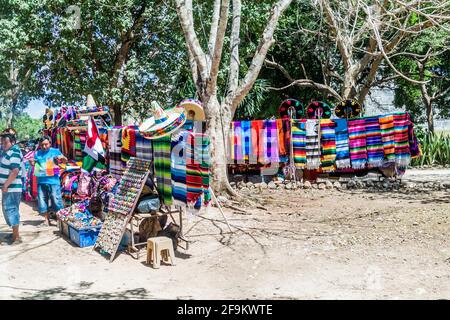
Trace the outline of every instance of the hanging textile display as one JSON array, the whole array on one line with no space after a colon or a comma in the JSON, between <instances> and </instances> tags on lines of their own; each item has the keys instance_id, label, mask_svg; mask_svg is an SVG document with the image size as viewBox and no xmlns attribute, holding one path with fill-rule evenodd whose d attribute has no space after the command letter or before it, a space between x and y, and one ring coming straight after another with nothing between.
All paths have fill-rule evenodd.
<instances>
[{"instance_id":1,"label":"hanging textile display","mask_svg":"<svg viewBox=\"0 0 450 320\"><path fill-rule=\"evenodd\" d=\"M394 119L394 115L383 115L379 116L379 120L384 152L384 157L385 161L390 162L395 161L395 142Z\"/></svg>"},{"instance_id":2,"label":"hanging textile display","mask_svg":"<svg viewBox=\"0 0 450 320\"><path fill-rule=\"evenodd\" d=\"M250 121L243 121L241 122L242 136L242 141L241 139L242 147L242 151L243 159L247 161L249 160L250 153L251 139L251 125Z\"/></svg>"},{"instance_id":3,"label":"hanging textile display","mask_svg":"<svg viewBox=\"0 0 450 320\"><path fill-rule=\"evenodd\" d=\"M382 138L380 125L379 124L379 120L378 115L374 117L369 117L365 118L366 142L367 154L368 162L368 167L373 168L382 166L384 159L384 151Z\"/></svg>"},{"instance_id":4,"label":"hanging textile display","mask_svg":"<svg viewBox=\"0 0 450 320\"><path fill-rule=\"evenodd\" d=\"M73 147L74 151L73 152L75 161L81 161L83 160L83 156L82 152L83 148L81 135L79 131L75 131L77 132L74 132L74 143Z\"/></svg>"},{"instance_id":5,"label":"hanging textile display","mask_svg":"<svg viewBox=\"0 0 450 320\"><path fill-rule=\"evenodd\" d=\"M348 123L349 143L350 151L351 165L353 169L362 169L366 167L367 161L366 139L365 124L364 119L355 119L353 120L349 120Z\"/></svg>"},{"instance_id":6,"label":"hanging textile display","mask_svg":"<svg viewBox=\"0 0 450 320\"><path fill-rule=\"evenodd\" d=\"M172 205L172 196L171 163L171 138L168 136L164 136L164 137L153 140L154 166L157 183L157 188L160 198L165 205Z\"/></svg>"},{"instance_id":7,"label":"hanging textile display","mask_svg":"<svg viewBox=\"0 0 450 320\"><path fill-rule=\"evenodd\" d=\"M256 121L251 121L251 141L252 149L251 154L256 162L263 163L264 159L264 143L262 135L264 134L264 124L263 120L254 120Z\"/></svg>"},{"instance_id":8,"label":"hanging textile display","mask_svg":"<svg viewBox=\"0 0 450 320\"><path fill-rule=\"evenodd\" d=\"M264 150L264 163L274 163L280 161L279 154L278 140L278 136L277 124L275 120L264 120L264 131L263 140L265 149Z\"/></svg>"},{"instance_id":9,"label":"hanging textile display","mask_svg":"<svg viewBox=\"0 0 450 320\"><path fill-rule=\"evenodd\" d=\"M335 124L333 120L327 119L320 119L320 128L321 134L320 138L321 148L321 167L323 172L331 172L335 171L336 149L336 145Z\"/></svg>"},{"instance_id":10,"label":"hanging textile display","mask_svg":"<svg viewBox=\"0 0 450 320\"><path fill-rule=\"evenodd\" d=\"M122 128L114 128L108 130L109 158L109 170L112 175L116 178L118 178L122 175L123 171L121 156L122 142L121 143L122 132Z\"/></svg>"},{"instance_id":11,"label":"hanging textile display","mask_svg":"<svg viewBox=\"0 0 450 320\"><path fill-rule=\"evenodd\" d=\"M186 144L188 136L188 131L184 131L175 137L172 137L172 144L171 167L172 188L173 204L178 206L185 207L187 202L186 170Z\"/></svg>"},{"instance_id":12,"label":"hanging textile display","mask_svg":"<svg viewBox=\"0 0 450 320\"><path fill-rule=\"evenodd\" d=\"M319 126L318 120L308 119L305 124L306 132L306 156L307 160L306 162L306 166L308 170L314 170L320 168L320 146L318 132L318 124Z\"/></svg>"},{"instance_id":13,"label":"hanging textile display","mask_svg":"<svg viewBox=\"0 0 450 320\"><path fill-rule=\"evenodd\" d=\"M198 211L201 207L203 196L203 204L208 205L211 200L209 185L209 166L210 161L209 156L209 138L203 134L189 134L187 138L186 155L186 172L187 194L187 203L188 207L193 208Z\"/></svg>"},{"instance_id":14,"label":"hanging textile display","mask_svg":"<svg viewBox=\"0 0 450 320\"><path fill-rule=\"evenodd\" d=\"M278 139L279 153L280 157L283 156L287 156L289 155L290 145L291 134L290 133L290 120L286 119L276 119L278 134Z\"/></svg>"},{"instance_id":15,"label":"hanging textile display","mask_svg":"<svg viewBox=\"0 0 450 320\"><path fill-rule=\"evenodd\" d=\"M149 140L144 138L144 137L139 131L135 131L136 135L136 156L138 159L142 159L152 161L153 159L153 151L152 144Z\"/></svg>"},{"instance_id":16,"label":"hanging textile display","mask_svg":"<svg viewBox=\"0 0 450 320\"><path fill-rule=\"evenodd\" d=\"M405 113L395 113L394 116L395 145L395 158L396 164L402 167L406 167L410 163L411 157L409 146L408 128L409 122L408 115Z\"/></svg>"},{"instance_id":17,"label":"hanging textile display","mask_svg":"<svg viewBox=\"0 0 450 320\"><path fill-rule=\"evenodd\" d=\"M131 128L123 128L122 131L122 143L121 154L121 158L124 163L127 163L130 158L132 157L136 157L136 130Z\"/></svg>"},{"instance_id":18,"label":"hanging textile display","mask_svg":"<svg viewBox=\"0 0 450 320\"><path fill-rule=\"evenodd\" d=\"M232 123L233 141L232 140L233 152L233 160L238 161L238 162L243 160L243 146L242 139L243 135L241 123L240 121L237 121Z\"/></svg>"},{"instance_id":19,"label":"hanging textile display","mask_svg":"<svg viewBox=\"0 0 450 320\"><path fill-rule=\"evenodd\" d=\"M297 120L293 119L291 122L292 137L293 157L294 163L296 168L300 169L304 169L306 165L307 160L306 155L306 141L305 120Z\"/></svg>"},{"instance_id":20,"label":"hanging textile display","mask_svg":"<svg viewBox=\"0 0 450 320\"><path fill-rule=\"evenodd\" d=\"M333 119L336 125L335 129L336 139L336 167L339 169L351 168L349 147L348 128L346 119Z\"/></svg>"}]
</instances>

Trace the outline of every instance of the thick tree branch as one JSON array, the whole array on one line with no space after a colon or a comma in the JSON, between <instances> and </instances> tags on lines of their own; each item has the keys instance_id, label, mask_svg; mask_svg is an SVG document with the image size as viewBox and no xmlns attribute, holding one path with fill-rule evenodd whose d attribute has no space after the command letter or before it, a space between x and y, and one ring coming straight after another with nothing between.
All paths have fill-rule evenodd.
<instances>
[{"instance_id":1,"label":"thick tree branch","mask_svg":"<svg viewBox=\"0 0 450 320\"><path fill-rule=\"evenodd\" d=\"M210 71L211 69L211 63L213 54L215 50L215 45L217 37L217 35L219 20L221 5L221 0L214 0L213 14L212 17L211 26L208 44L208 67Z\"/></svg>"},{"instance_id":2,"label":"thick tree branch","mask_svg":"<svg viewBox=\"0 0 450 320\"><path fill-rule=\"evenodd\" d=\"M202 81L206 81L208 78L207 60L204 52L201 47L196 33L194 27L193 17L192 0L176 0L176 6L178 15L185 38L187 44L189 48L192 53L192 56L195 60L200 77Z\"/></svg>"},{"instance_id":3,"label":"thick tree branch","mask_svg":"<svg viewBox=\"0 0 450 320\"><path fill-rule=\"evenodd\" d=\"M341 96L331 87L327 85L321 84L308 79L298 79L300 80L295 80L288 85L280 88L269 87L270 90L281 91L295 85L295 86L307 88L313 88L317 90L324 91L328 92L337 99L339 100L343 100Z\"/></svg>"},{"instance_id":4,"label":"thick tree branch","mask_svg":"<svg viewBox=\"0 0 450 320\"><path fill-rule=\"evenodd\" d=\"M240 62L239 53L240 35L241 13L241 0L232 0L232 15L233 17L231 35L231 46L230 67L228 88L228 92L235 92L238 86L239 82L239 70Z\"/></svg>"},{"instance_id":5,"label":"thick tree branch","mask_svg":"<svg viewBox=\"0 0 450 320\"><path fill-rule=\"evenodd\" d=\"M213 57L211 63L211 68L207 86L207 91L210 96L215 93L216 89L218 72L222 56L223 45L227 26L229 7L229 0L222 0L221 6L220 13L219 23L214 48Z\"/></svg>"},{"instance_id":6,"label":"thick tree branch","mask_svg":"<svg viewBox=\"0 0 450 320\"><path fill-rule=\"evenodd\" d=\"M240 85L232 95L232 108L231 113L233 116L237 107L250 90L255 82L263 64L268 51L275 41L273 38L274 33L280 17L293 0L279 0L272 9L270 17L259 43L258 47L254 55L248 71Z\"/></svg>"}]
</instances>

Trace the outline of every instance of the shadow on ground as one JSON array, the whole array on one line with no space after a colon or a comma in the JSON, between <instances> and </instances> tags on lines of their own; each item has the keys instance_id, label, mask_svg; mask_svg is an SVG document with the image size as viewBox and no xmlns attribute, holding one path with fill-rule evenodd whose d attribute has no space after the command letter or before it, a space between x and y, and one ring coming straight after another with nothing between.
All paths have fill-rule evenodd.
<instances>
[{"instance_id":1,"label":"shadow on ground","mask_svg":"<svg viewBox=\"0 0 450 320\"><path fill-rule=\"evenodd\" d=\"M49 300L58 299L81 300L113 300L118 299L125 300L148 299L152 298L152 297L145 288L139 288L114 292L101 292L87 293L71 291L64 287L58 287L40 290L38 289L32 289L12 287L4 286L0 286L0 288L6 288L20 290L20 294L11 296L13 299L30 300ZM80 283L79 285L80 289L87 289L92 286L93 283Z\"/></svg>"}]
</instances>

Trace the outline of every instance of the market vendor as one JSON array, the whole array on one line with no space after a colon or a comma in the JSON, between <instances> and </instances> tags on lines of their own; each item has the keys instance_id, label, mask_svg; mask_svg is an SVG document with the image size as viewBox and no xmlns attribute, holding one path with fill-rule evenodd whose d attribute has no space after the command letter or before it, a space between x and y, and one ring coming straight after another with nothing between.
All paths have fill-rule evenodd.
<instances>
[{"instance_id":1,"label":"market vendor","mask_svg":"<svg viewBox=\"0 0 450 320\"><path fill-rule=\"evenodd\" d=\"M7 133L9 134L2 134L1 136L2 156L0 162L0 185L2 189L2 210L7 224L11 227L13 231L12 235L9 236L10 244L20 244L21 240L19 236L19 230L20 218L19 209L22 191L22 162L23 158L20 150L16 142L15 135Z\"/></svg>"},{"instance_id":2,"label":"market vendor","mask_svg":"<svg viewBox=\"0 0 450 320\"><path fill-rule=\"evenodd\" d=\"M39 141L39 145L40 149L35 153L34 160L30 161L35 165L35 176L37 177L38 191L38 208L39 212L45 219L45 223L49 226L51 226L48 203L50 199L51 201L52 208L56 214L56 212L63 208L62 195L60 181L60 170L58 164L67 162L67 158L57 149L51 147L51 138L47 136L43 136Z\"/></svg>"}]
</instances>

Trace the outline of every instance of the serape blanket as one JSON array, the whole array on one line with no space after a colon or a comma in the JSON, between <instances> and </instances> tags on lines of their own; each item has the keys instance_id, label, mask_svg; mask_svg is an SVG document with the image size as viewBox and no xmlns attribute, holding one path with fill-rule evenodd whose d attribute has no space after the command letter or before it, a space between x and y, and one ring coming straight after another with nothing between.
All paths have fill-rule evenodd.
<instances>
[{"instance_id":1,"label":"serape blanket","mask_svg":"<svg viewBox=\"0 0 450 320\"><path fill-rule=\"evenodd\" d=\"M383 145L384 153L384 157L385 161L390 162L395 162L395 136L394 123L394 119L393 115L382 115L378 117L380 126Z\"/></svg>"},{"instance_id":2,"label":"serape blanket","mask_svg":"<svg viewBox=\"0 0 450 320\"><path fill-rule=\"evenodd\" d=\"M296 168L300 169L304 169L306 165L307 160L306 155L306 140L305 121L301 120L291 119L291 128L293 153L293 157L294 163Z\"/></svg>"},{"instance_id":3,"label":"serape blanket","mask_svg":"<svg viewBox=\"0 0 450 320\"><path fill-rule=\"evenodd\" d=\"M384 159L384 150L382 138L378 115L373 117L368 117L364 118L365 123L366 137L366 147L367 151L368 167L373 168L382 166Z\"/></svg>"},{"instance_id":4,"label":"serape blanket","mask_svg":"<svg viewBox=\"0 0 450 320\"><path fill-rule=\"evenodd\" d=\"M348 132L347 119L334 119L336 126L335 130L336 136L336 164L337 168L342 169L351 167L350 157L349 144Z\"/></svg>"},{"instance_id":5,"label":"serape blanket","mask_svg":"<svg viewBox=\"0 0 450 320\"><path fill-rule=\"evenodd\" d=\"M319 130L318 126L319 124L318 120L312 119L308 119L306 122L306 155L307 159L306 166L308 170L314 170L320 168L320 145L318 132Z\"/></svg>"},{"instance_id":6,"label":"serape blanket","mask_svg":"<svg viewBox=\"0 0 450 320\"><path fill-rule=\"evenodd\" d=\"M154 167L157 184L157 190L161 200L164 204L168 206L172 204L172 190L171 167L171 140L170 136L167 136L152 140L153 144Z\"/></svg>"},{"instance_id":7,"label":"serape blanket","mask_svg":"<svg viewBox=\"0 0 450 320\"><path fill-rule=\"evenodd\" d=\"M320 139L321 145L321 167L323 172L331 172L335 171L336 149L336 145L335 124L333 120L329 119L320 119L320 127L321 135Z\"/></svg>"},{"instance_id":8,"label":"serape blanket","mask_svg":"<svg viewBox=\"0 0 450 320\"><path fill-rule=\"evenodd\" d=\"M348 121L349 145L350 149L350 153L351 165L353 169L362 169L366 167L367 161L366 136L365 127L365 123L364 119L355 119Z\"/></svg>"},{"instance_id":9,"label":"serape blanket","mask_svg":"<svg viewBox=\"0 0 450 320\"><path fill-rule=\"evenodd\" d=\"M401 167L405 167L409 165L411 159L411 155L409 146L408 127L410 122L406 113L396 113L394 115L395 147L395 160L397 165Z\"/></svg>"}]
</instances>

